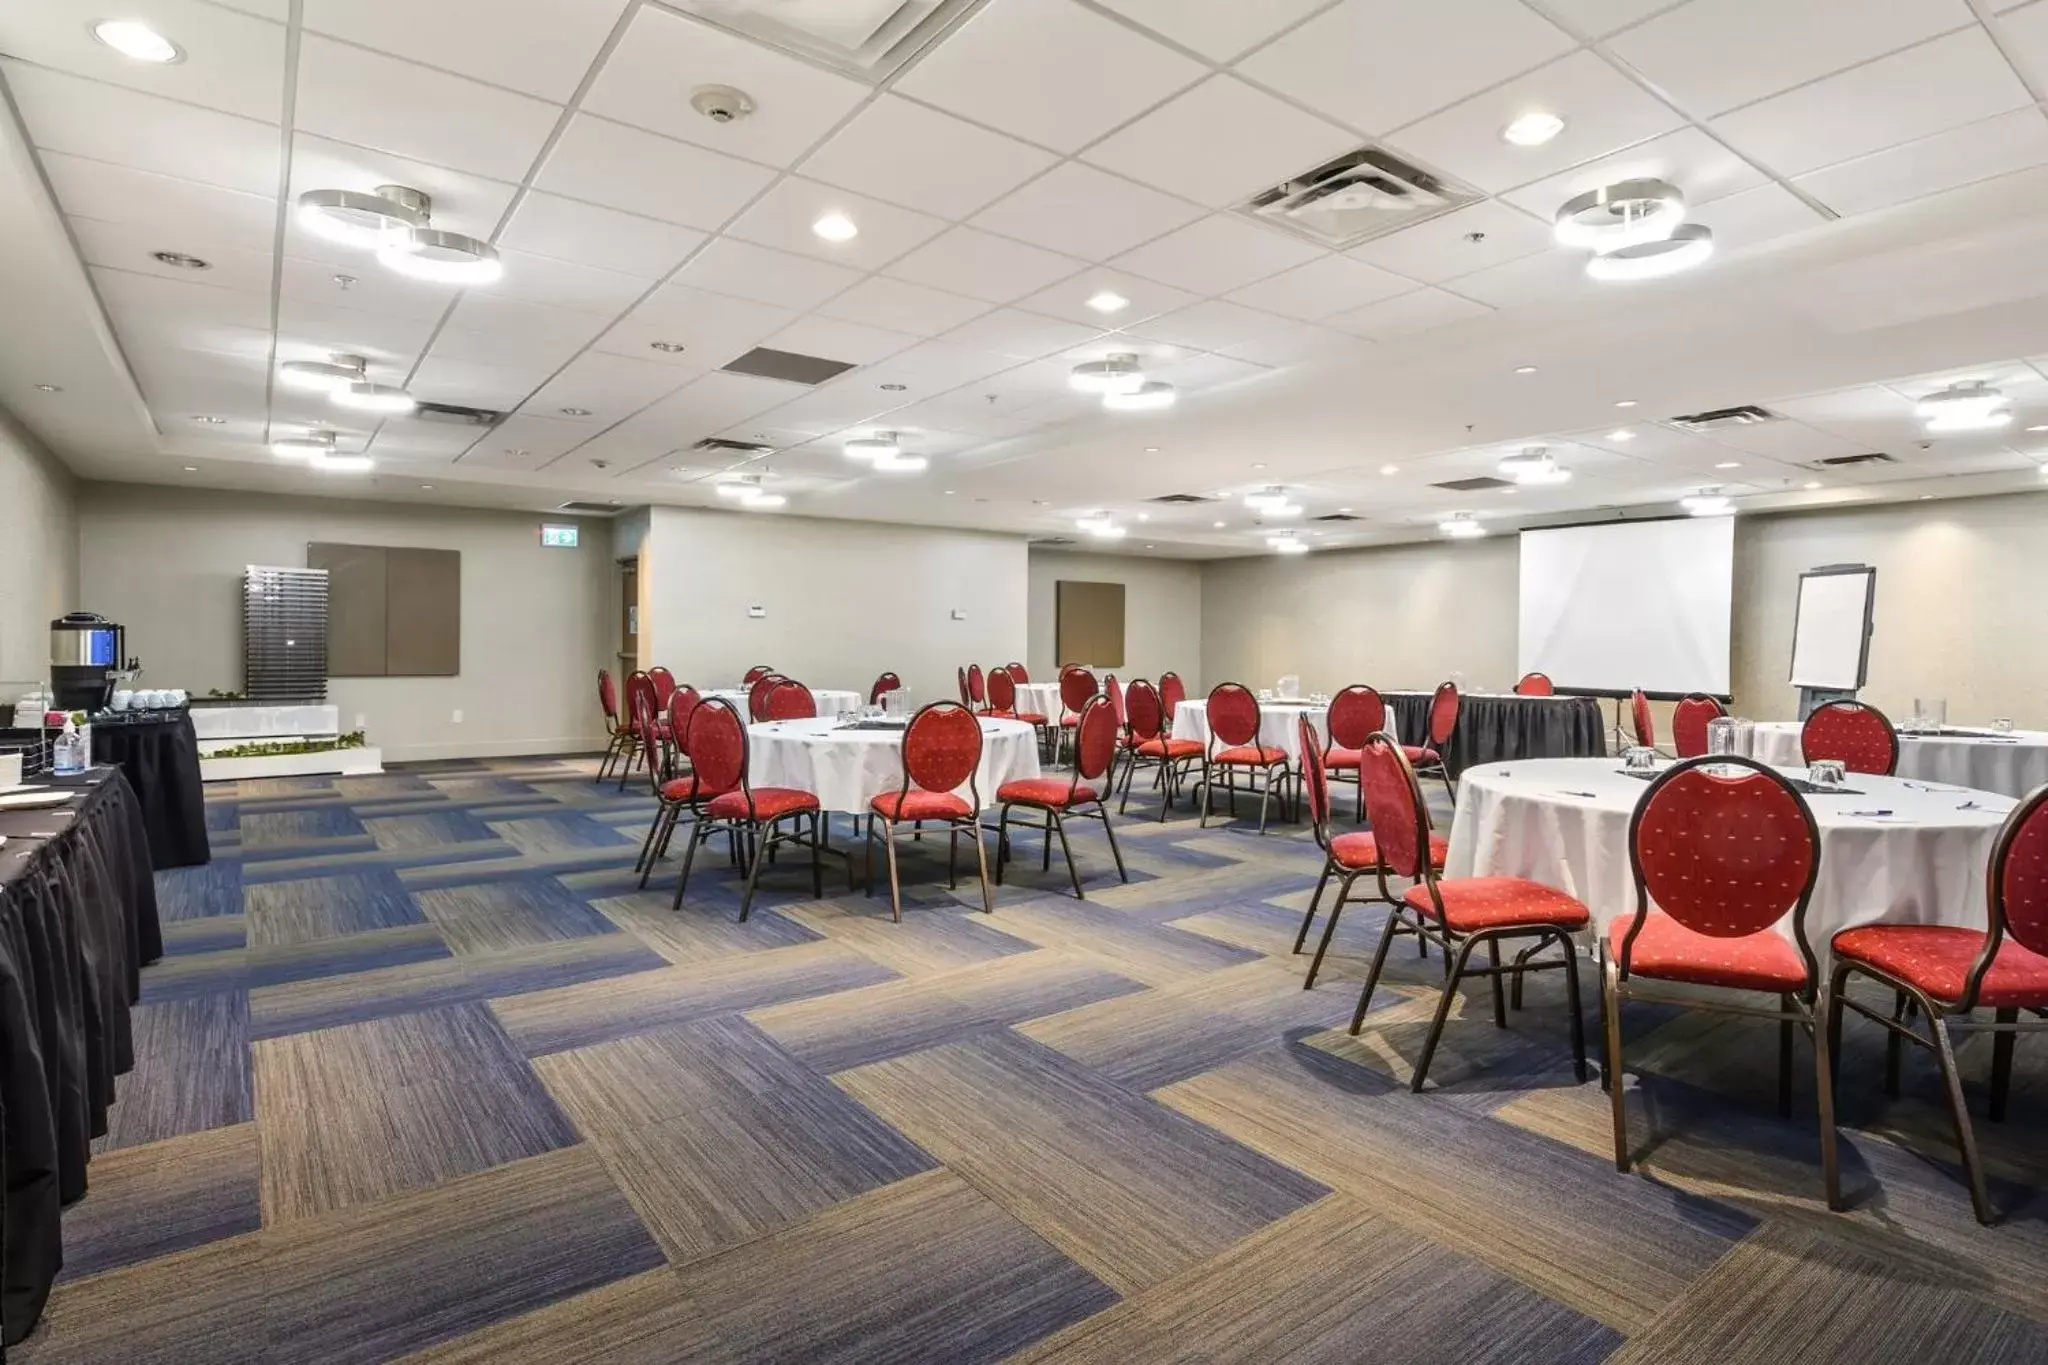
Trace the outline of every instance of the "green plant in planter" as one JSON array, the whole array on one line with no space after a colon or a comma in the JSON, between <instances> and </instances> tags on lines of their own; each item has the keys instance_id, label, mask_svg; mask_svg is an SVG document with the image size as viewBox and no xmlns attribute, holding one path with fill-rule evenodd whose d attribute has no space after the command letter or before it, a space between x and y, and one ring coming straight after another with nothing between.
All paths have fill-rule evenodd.
<instances>
[{"instance_id":1,"label":"green plant in planter","mask_svg":"<svg viewBox=\"0 0 2048 1365\"><path fill-rule=\"evenodd\" d=\"M255 741L208 752L202 758L244 758L312 754L365 747L367 742L364 731L353 731L329 740Z\"/></svg>"}]
</instances>

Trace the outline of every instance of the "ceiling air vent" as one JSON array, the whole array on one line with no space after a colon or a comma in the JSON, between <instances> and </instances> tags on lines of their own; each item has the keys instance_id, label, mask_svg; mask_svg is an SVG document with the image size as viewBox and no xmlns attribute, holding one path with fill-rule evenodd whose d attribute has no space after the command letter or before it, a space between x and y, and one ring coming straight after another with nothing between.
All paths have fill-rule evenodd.
<instances>
[{"instance_id":1,"label":"ceiling air vent","mask_svg":"<svg viewBox=\"0 0 2048 1365\"><path fill-rule=\"evenodd\" d=\"M1339 250L1428 220L1479 200L1482 196L1421 169L1379 147L1368 146L1346 154L1261 192L1236 211L1244 216L1278 226L1318 244Z\"/></svg>"},{"instance_id":2,"label":"ceiling air vent","mask_svg":"<svg viewBox=\"0 0 2048 1365\"><path fill-rule=\"evenodd\" d=\"M1742 405L1733 407L1686 415L1675 416L1669 419L1671 425L1693 432L1704 432L1772 423L1784 420L1781 416L1756 405Z\"/></svg>"},{"instance_id":3,"label":"ceiling air vent","mask_svg":"<svg viewBox=\"0 0 2048 1365\"><path fill-rule=\"evenodd\" d=\"M1029 540L1026 546L1046 547L1069 546L1077 543L1073 538L1062 536L1049 536Z\"/></svg>"},{"instance_id":4,"label":"ceiling air vent","mask_svg":"<svg viewBox=\"0 0 2048 1365\"><path fill-rule=\"evenodd\" d=\"M700 439L691 446L690 450L747 456L757 456L772 453L775 448L771 445L713 437Z\"/></svg>"},{"instance_id":5,"label":"ceiling air vent","mask_svg":"<svg viewBox=\"0 0 2048 1365\"><path fill-rule=\"evenodd\" d=\"M1158 504L1207 504L1217 500L1208 496L1185 493L1176 493L1151 498L1146 501Z\"/></svg>"},{"instance_id":6,"label":"ceiling air vent","mask_svg":"<svg viewBox=\"0 0 2048 1365\"><path fill-rule=\"evenodd\" d=\"M1511 481L1491 476L1477 476L1438 483L1431 486L1448 491L1467 492L1491 490L1515 486Z\"/></svg>"},{"instance_id":7,"label":"ceiling air vent","mask_svg":"<svg viewBox=\"0 0 2048 1365\"><path fill-rule=\"evenodd\" d=\"M668 7L771 46L827 65L877 84L975 10L985 0L668 0Z\"/></svg>"},{"instance_id":8,"label":"ceiling air vent","mask_svg":"<svg viewBox=\"0 0 2048 1365\"><path fill-rule=\"evenodd\" d=\"M723 371L808 385L816 385L855 368L854 364L763 347L757 347L722 366Z\"/></svg>"},{"instance_id":9,"label":"ceiling air vent","mask_svg":"<svg viewBox=\"0 0 2048 1365\"><path fill-rule=\"evenodd\" d=\"M558 505L555 510L583 515L604 516L614 515L623 510L619 505L572 500Z\"/></svg>"},{"instance_id":10,"label":"ceiling air vent","mask_svg":"<svg viewBox=\"0 0 2048 1365\"><path fill-rule=\"evenodd\" d=\"M1320 515L1311 519L1318 522L1335 523L1346 523L1359 521L1364 519L1352 513L1340 512Z\"/></svg>"},{"instance_id":11,"label":"ceiling air vent","mask_svg":"<svg viewBox=\"0 0 2048 1365\"><path fill-rule=\"evenodd\" d=\"M462 406L421 401L411 415L418 420L448 424L487 427L497 424L504 418L503 412Z\"/></svg>"},{"instance_id":12,"label":"ceiling air vent","mask_svg":"<svg viewBox=\"0 0 2048 1365\"><path fill-rule=\"evenodd\" d=\"M1825 457L1814 462L1814 467L1837 468L1896 463L1890 455L1882 452L1872 452L1845 456Z\"/></svg>"}]
</instances>

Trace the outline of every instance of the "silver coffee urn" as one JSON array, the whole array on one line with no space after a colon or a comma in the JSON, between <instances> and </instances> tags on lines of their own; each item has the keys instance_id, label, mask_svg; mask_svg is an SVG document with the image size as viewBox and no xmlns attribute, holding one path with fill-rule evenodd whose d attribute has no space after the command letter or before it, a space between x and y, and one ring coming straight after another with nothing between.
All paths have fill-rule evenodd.
<instances>
[{"instance_id":1,"label":"silver coffee urn","mask_svg":"<svg viewBox=\"0 0 2048 1365\"><path fill-rule=\"evenodd\" d=\"M55 710L97 712L105 709L124 662L125 634L123 627L94 612L73 612L51 622L51 681Z\"/></svg>"}]
</instances>

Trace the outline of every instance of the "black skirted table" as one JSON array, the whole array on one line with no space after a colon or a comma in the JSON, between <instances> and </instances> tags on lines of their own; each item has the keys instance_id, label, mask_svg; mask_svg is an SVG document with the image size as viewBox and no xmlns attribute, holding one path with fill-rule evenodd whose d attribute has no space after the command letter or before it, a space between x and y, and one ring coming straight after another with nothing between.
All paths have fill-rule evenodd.
<instances>
[{"instance_id":1,"label":"black skirted table","mask_svg":"<svg viewBox=\"0 0 2048 1365\"><path fill-rule=\"evenodd\" d=\"M78 791L66 807L0 813L0 977L0 1311L0 1334L11 1345L32 1330L62 1263L60 1209L85 1195L90 1142L105 1133L117 1075L133 1066L129 1011L139 994L139 968L161 956L162 940L142 805L119 770L98 768L81 778L36 778L34 784Z\"/></svg>"},{"instance_id":2,"label":"black skirted table","mask_svg":"<svg viewBox=\"0 0 2048 1365\"><path fill-rule=\"evenodd\" d=\"M160 869L206 864L210 857L196 735L189 713L182 709L173 712L139 713L133 718L102 718L92 726L93 762L120 767L141 806L153 867Z\"/></svg>"},{"instance_id":3,"label":"black skirted table","mask_svg":"<svg viewBox=\"0 0 2048 1365\"><path fill-rule=\"evenodd\" d=\"M1600 757L1606 754L1606 725L1599 701L1592 697L1526 696L1511 694L1467 693L1462 696L1458 723L1443 756L1453 775L1475 765L1514 759L1542 757ZM1395 713L1398 734L1405 744L1427 744L1429 712L1434 693L1391 691L1381 694Z\"/></svg>"}]
</instances>

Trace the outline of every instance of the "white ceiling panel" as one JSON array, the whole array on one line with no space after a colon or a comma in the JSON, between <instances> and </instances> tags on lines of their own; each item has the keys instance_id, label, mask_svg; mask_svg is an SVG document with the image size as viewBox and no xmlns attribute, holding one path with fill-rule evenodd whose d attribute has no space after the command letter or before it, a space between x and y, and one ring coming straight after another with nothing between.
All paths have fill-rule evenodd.
<instances>
[{"instance_id":1,"label":"white ceiling panel","mask_svg":"<svg viewBox=\"0 0 2048 1365\"><path fill-rule=\"evenodd\" d=\"M1452 290L1495 308L1516 307L1575 294L1592 292L1594 284L1585 274L1586 252L1552 247L1548 249L1459 277L1447 285Z\"/></svg>"},{"instance_id":2,"label":"white ceiling panel","mask_svg":"<svg viewBox=\"0 0 2048 1365\"><path fill-rule=\"evenodd\" d=\"M84 261L89 265L111 267L170 279L259 294L269 293L274 266L274 254L268 249L239 248L220 234L192 227L178 229L142 223L120 223L73 216L68 221ZM209 268L197 271L158 262L153 254L160 251L183 253L209 262Z\"/></svg>"},{"instance_id":3,"label":"white ceiling panel","mask_svg":"<svg viewBox=\"0 0 2048 1365\"><path fill-rule=\"evenodd\" d=\"M1797 186L1842 214L1864 213L2048 162L2048 117L2030 107L1905 144L1799 177Z\"/></svg>"},{"instance_id":4,"label":"white ceiling panel","mask_svg":"<svg viewBox=\"0 0 2048 1365\"><path fill-rule=\"evenodd\" d=\"M866 86L776 51L649 4L641 8L583 100L584 109L735 156L779 167L791 166L871 93ZM707 84L737 87L751 98L755 109L744 117L721 125L700 114L689 104L692 91ZM611 8L611 0L600 0L601 8Z\"/></svg>"},{"instance_id":5,"label":"white ceiling panel","mask_svg":"<svg viewBox=\"0 0 2048 1365\"><path fill-rule=\"evenodd\" d=\"M1097 266L1020 301L1018 307L1084 326L1126 328L1193 302L1197 295L1128 273ZM1111 293L1125 301L1123 306L1107 313L1089 306L1089 300Z\"/></svg>"},{"instance_id":6,"label":"white ceiling panel","mask_svg":"<svg viewBox=\"0 0 2048 1365\"><path fill-rule=\"evenodd\" d=\"M1202 392L1266 376L1274 372L1269 367L1232 356L1207 354L1193 356L1148 370L1148 374L1175 384L1187 392ZM1260 343L1245 343L1256 348Z\"/></svg>"},{"instance_id":7,"label":"white ceiling panel","mask_svg":"<svg viewBox=\"0 0 2048 1365\"><path fill-rule=\"evenodd\" d=\"M1611 49L1697 118L1717 114L1971 23L1972 16L1964 0L1802 0L1794 5L1778 0L1692 0L1610 39Z\"/></svg>"},{"instance_id":8,"label":"white ceiling panel","mask_svg":"<svg viewBox=\"0 0 2048 1365\"><path fill-rule=\"evenodd\" d=\"M781 180L731 224L730 234L745 240L811 256L861 270L876 269L936 235L945 226L942 220L838 188L794 176ZM846 241L826 241L812 229L823 216L837 213L849 218L858 228L858 236Z\"/></svg>"},{"instance_id":9,"label":"white ceiling panel","mask_svg":"<svg viewBox=\"0 0 2048 1365\"><path fill-rule=\"evenodd\" d=\"M546 380L553 367L544 365L493 365L430 354L419 363L411 385L413 392L430 401L499 410L515 409Z\"/></svg>"},{"instance_id":10,"label":"white ceiling panel","mask_svg":"<svg viewBox=\"0 0 2048 1365\"><path fill-rule=\"evenodd\" d=\"M1101 0L1103 7L1124 15L1133 21L1216 62L1226 63L1321 7L1327 0L1206 0Z\"/></svg>"},{"instance_id":11,"label":"white ceiling panel","mask_svg":"<svg viewBox=\"0 0 2048 1365\"><path fill-rule=\"evenodd\" d=\"M1304 321L1313 321L1413 290L1415 282L1346 256L1330 255L1235 291L1230 297L1233 302Z\"/></svg>"},{"instance_id":12,"label":"white ceiling panel","mask_svg":"<svg viewBox=\"0 0 2048 1365\"><path fill-rule=\"evenodd\" d=\"M396 184L425 192L430 198L433 225L487 239L503 217L517 190L515 185L301 133L294 136L288 195L295 203L298 196L312 189L339 189L369 192L384 184ZM372 266L371 252L330 242L302 230L294 215L288 215L287 253L344 265Z\"/></svg>"},{"instance_id":13,"label":"white ceiling panel","mask_svg":"<svg viewBox=\"0 0 2048 1365\"><path fill-rule=\"evenodd\" d=\"M1699 207L1720 198L1767 183L1769 177L1718 140L1697 129L1688 127L1510 192L1503 197L1509 202L1549 221L1565 200L1624 179L1652 178L1665 180L1682 190L1690 207Z\"/></svg>"},{"instance_id":14,"label":"white ceiling panel","mask_svg":"<svg viewBox=\"0 0 2048 1365\"><path fill-rule=\"evenodd\" d=\"M1320 248L1276 231L1226 215L1214 215L1117 257L1110 265L1201 295L1224 293L1308 262L1325 254Z\"/></svg>"},{"instance_id":15,"label":"white ceiling panel","mask_svg":"<svg viewBox=\"0 0 2048 1365\"><path fill-rule=\"evenodd\" d=\"M1428 283L1438 283L1552 248L1552 230L1547 221L1538 219L1499 201L1483 201L1355 247L1347 255L1393 273Z\"/></svg>"},{"instance_id":16,"label":"white ceiling panel","mask_svg":"<svg viewBox=\"0 0 2048 1365\"><path fill-rule=\"evenodd\" d=\"M1580 51L1400 130L1389 139L1394 148L1477 188L1498 193L1677 129L1684 119L1591 51ZM1563 130L1541 147L1520 147L1507 142L1501 132L1519 116L1537 110L1554 113L1566 121Z\"/></svg>"},{"instance_id":17,"label":"white ceiling panel","mask_svg":"<svg viewBox=\"0 0 2048 1365\"><path fill-rule=\"evenodd\" d=\"M665 276L706 239L699 231L637 215L531 190L523 198L496 244L523 252L650 278Z\"/></svg>"},{"instance_id":18,"label":"white ceiling panel","mask_svg":"<svg viewBox=\"0 0 2048 1365\"><path fill-rule=\"evenodd\" d=\"M380 463L393 463L415 466L446 466L455 461L477 440L479 433L476 428L465 428L411 419L398 419L384 422L366 451ZM350 449L349 442L339 442L341 449Z\"/></svg>"},{"instance_id":19,"label":"white ceiling panel","mask_svg":"<svg viewBox=\"0 0 2048 1365\"><path fill-rule=\"evenodd\" d=\"M1973 28L1881 59L1716 119L1713 128L1741 150L1782 174L1802 173L2032 104L2029 93L1982 28Z\"/></svg>"},{"instance_id":20,"label":"white ceiling panel","mask_svg":"<svg viewBox=\"0 0 2048 1365\"><path fill-rule=\"evenodd\" d=\"M1085 262L965 227L954 227L889 267L888 274L921 284L998 303L1011 301L1036 291L1083 268Z\"/></svg>"},{"instance_id":21,"label":"white ceiling panel","mask_svg":"<svg viewBox=\"0 0 2048 1365\"><path fill-rule=\"evenodd\" d=\"M575 116L548 156L546 164L534 182L537 188L691 227L716 230L773 179L772 170L587 114Z\"/></svg>"},{"instance_id":22,"label":"white ceiling panel","mask_svg":"<svg viewBox=\"0 0 2048 1365\"><path fill-rule=\"evenodd\" d=\"M1043 150L975 126L897 96L885 94L859 112L800 167L807 177L947 218L963 219L1052 165L1057 158Z\"/></svg>"},{"instance_id":23,"label":"white ceiling panel","mask_svg":"<svg viewBox=\"0 0 2048 1365\"><path fill-rule=\"evenodd\" d=\"M920 339L912 335L830 318L812 316L802 318L768 337L762 344L774 349L860 365L868 365L916 345Z\"/></svg>"},{"instance_id":24,"label":"white ceiling panel","mask_svg":"<svg viewBox=\"0 0 2048 1365\"><path fill-rule=\"evenodd\" d=\"M823 436L904 406L908 393L882 392L866 375L856 373L820 386L778 407L761 419L760 425L773 430L788 429Z\"/></svg>"},{"instance_id":25,"label":"white ceiling panel","mask_svg":"<svg viewBox=\"0 0 2048 1365\"><path fill-rule=\"evenodd\" d=\"M510 13L504 0L436 0L424 5L411 0L303 0L304 28L559 103L569 100L625 5L625 0L520 0Z\"/></svg>"},{"instance_id":26,"label":"white ceiling panel","mask_svg":"<svg viewBox=\"0 0 2048 1365\"><path fill-rule=\"evenodd\" d=\"M821 314L927 337L936 336L988 310L988 303L906 282L878 276L869 277L842 294L818 306Z\"/></svg>"},{"instance_id":27,"label":"white ceiling panel","mask_svg":"<svg viewBox=\"0 0 2048 1365\"><path fill-rule=\"evenodd\" d=\"M598 348L639 360L710 368L723 364L794 321L798 315L794 310L670 284L636 307L598 342ZM680 353L656 351L648 344L656 339L685 346Z\"/></svg>"},{"instance_id":28,"label":"white ceiling panel","mask_svg":"<svg viewBox=\"0 0 2048 1365\"><path fill-rule=\"evenodd\" d=\"M551 370L561 367L605 330L608 321L599 315L510 299L472 289L459 298L433 346L432 355L523 367L544 365Z\"/></svg>"},{"instance_id":29,"label":"white ceiling panel","mask_svg":"<svg viewBox=\"0 0 2048 1365\"><path fill-rule=\"evenodd\" d=\"M574 359L530 398L521 411L577 422L592 430L621 420L670 393L689 378L672 367L592 350ZM581 409L588 415L576 416L570 410Z\"/></svg>"},{"instance_id":30,"label":"white ceiling panel","mask_svg":"<svg viewBox=\"0 0 2048 1365\"><path fill-rule=\"evenodd\" d=\"M1153 186L1215 208L1228 207L1356 147L1356 134L1301 110L1228 75L1217 75L1180 95L1088 149L1085 160Z\"/></svg>"},{"instance_id":31,"label":"white ceiling panel","mask_svg":"<svg viewBox=\"0 0 2048 1365\"><path fill-rule=\"evenodd\" d=\"M1209 300L1142 325L1137 334L1195 350L1219 352L1233 358L1268 365L1289 365L1338 349L1358 345L1357 340L1342 333L1219 300Z\"/></svg>"},{"instance_id":32,"label":"white ceiling panel","mask_svg":"<svg viewBox=\"0 0 2048 1365\"><path fill-rule=\"evenodd\" d=\"M143 20L183 49L183 59L166 64L127 59L96 40L91 27L110 13L98 0L38 0L0 8L0 52L43 66L209 108L275 123L281 118L286 30L282 26L192 0L152 0L120 9L118 17Z\"/></svg>"},{"instance_id":33,"label":"white ceiling panel","mask_svg":"<svg viewBox=\"0 0 2048 1365\"><path fill-rule=\"evenodd\" d=\"M973 225L1036 245L1090 260L1102 260L1204 216L1196 206L1078 162L1069 161L994 204L973 219Z\"/></svg>"},{"instance_id":34,"label":"white ceiling panel","mask_svg":"<svg viewBox=\"0 0 2048 1365\"><path fill-rule=\"evenodd\" d=\"M651 286L654 280L549 257L506 250L499 252L504 266L503 279L483 289L503 297L614 316L631 305Z\"/></svg>"},{"instance_id":35,"label":"white ceiling panel","mask_svg":"<svg viewBox=\"0 0 2048 1365\"><path fill-rule=\"evenodd\" d=\"M897 90L998 130L1069 154L1207 74L1201 64L1069 0L992 0L899 80Z\"/></svg>"},{"instance_id":36,"label":"white ceiling panel","mask_svg":"<svg viewBox=\"0 0 2048 1365\"><path fill-rule=\"evenodd\" d=\"M1784 187L1773 183L1719 200L1700 211L1695 218L1713 229L1716 254L1744 250L1789 234L1824 225L1828 220Z\"/></svg>"},{"instance_id":37,"label":"white ceiling panel","mask_svg":"<svg viewBox=\"0 0 2048 1365\"><path fill-rule=\"evenodd\" d=\"M1996 26L2007 48L2014 53L2015 59L2040 89L2043 82L2048 82L2048 8L2037 1L2005 15Z\"/></svg>"},{"instance_id":38,"label":"white ceiling panel","mask_svg":"<svg viewBox=\"0 0 2048 1365\"><path fill-rule=\"evenodd\" d=\"M32 141L38 147L225 188L274 196L279 179L280 138L275 126L99 83L0 57L0 69Z\"/></svg>"},{"instance_id":39,"label":"white ceiling panel","mask_svg":"<svg viewBox=\"0 0 2048 1365\"><path fill-rule=\"evenodd\" d=\"M1422 289L1324 319L1329 325L1369 340L1390 341L1424 332L1439 327L1486 316L1494 310L1486 306L1439 289Z\"/></svg>"},{"instance_id":40,"label":"white ceiling panel","mask_svg":"<svg viewBox=\"0 0 2048 1365\"><path fill-rule=\"evenodd\" d=\"M1013 357L965 348L938 340L923 342L875 366L846 377L847 382L880 388L885 383L903 383L906 388L893 399L898 405L928 397L1012 368L1018 363Z\"/></svg>"},{"instance_id":41,"label":"white ceiling panel","mask_svg":"<svg viewBox=\"0 0 2048 1365\"><path fill-rule=\"evenodd\" d=\"M663 424L673 435L679 448L806 394L804 386L764 378L713 371L649 407L636 421Z\"/></svg>"},{"instance_id":42,"label":"white ceiling panel","mask_svg":"<svg viewBox=\"0 0 2048 1365\"><path fill-rule=\"evenodd\" d=\"M860 280L860 272L847 267L758 246L729 237L715 239L675 275L675 283L800 310L810 310Z\"/></svg>"},{"instance_id":43,"label":"white ceiling panel","mask_svg":"<svg viewBox=\"0 0 2048 1365\"><path fill-rule=\"evenodd\" d=\"M1102 334L1104 327L1067 322L1020 310L1007 308L994 311L945 334L943 341L947 344L1024 360L1034 359L1089 342Z\"/></svg>"},{"instance_id":44,"label":"white ceiling panel","mask_svg":"<svg viewBox=\"0 0 2048 1365\"><path fill-rule=\"evenodd\" d=\"M496 427L480 436L458 462L464 467L504 468L529 470L543 467L580 445L594 433L587 424L521 413L510 416Z\"/></svg>"},{"instance_id":45,"label":"white ceiling panel","mask_svg":"<svg viewBox=\"0 0 2048 1365\"><path fill-rule=\"evenodd\" d=\"M312 303L359 309L399 317L438 321L458 291L450 286L419 281L380 268L367 255L361 264L341 272L327 262L286 255L280 265L279 289L282 296L303 299Z\"/></svg>"},{"instance_id":46,"label":"white ceiling panel","mask_svg":"<svg viewBox=\"0 0 2048 1365\"><path fill-rule=\"evenodd\" d=\"M1621 29L1635 24L1659 12L1673 8L1686 0L1547 0L1547 9L1566 25L1592 39L1604 38Z\"/></svg>"},{"instance_id":47,"label":"white ceiling panel","mask_svg":"<svg viewBox=\"0 0 2048 1365\"><path fill-rule=\"evenodd\" d=\"M269 251L275 239L278 210L274 197L224 189L98 161L56 153L45 153L41 159L61 207L71 215L113 222L144 224L172 236L191 232L242 250Z\"/></svg>"},{"instance_id":48,"label":"white ceiling panel","mask_svg":"<svg viewBox=\"0 0 2048 1365\"><path fill-rule=\"evenodd\" d=\"M268 329L270 308L267 293L214 287L184 279L166 278L123 270L93 268L91 273L95 287L118 327L130 320L174 325L181 329L196 329L209 323L238 328Z\"/></svg>"},{"instance_id":49,"label":"white ceiling panel","mask_svg":"<svg viewBox=\"0 0 2048 1365\"><path fill-rule=\"evenodd\" d=\"M287 295L279 299L278 351L281 358L317 358L329 350L361 354L375 361L402 363L407 369L427 344L438 319L408 317L352 308ZM293 347L304 347L310 354L292 355Z\"/></svg>"},{"instance_id":50,"label":"white ceiling panel","mask_svg":"<svg viewBox=\"0 0 2048 1365\"><path fill-rule=\"evenodd\" d=\"M304 131L483 176L516 181L524 178L562 111L554 104L309 34L301 41L294 111L294 126Z\"/></svg>"},{"instance_id":51,"label":"white ceiling panel","mask_svg":"<svg viewBox=\"0 0 2048 1365\"><path fill-rule=\"evenodd\" d=\"M1345 0L1239 63L1242 73L1369 134L1384 134L1572 50L1575 40L1517 0Z\"/></svg>"}]
</instances>

